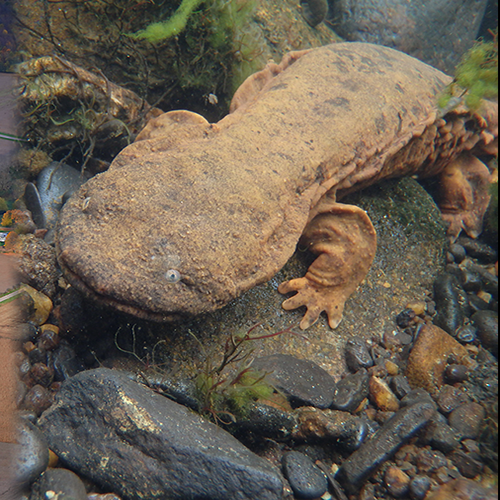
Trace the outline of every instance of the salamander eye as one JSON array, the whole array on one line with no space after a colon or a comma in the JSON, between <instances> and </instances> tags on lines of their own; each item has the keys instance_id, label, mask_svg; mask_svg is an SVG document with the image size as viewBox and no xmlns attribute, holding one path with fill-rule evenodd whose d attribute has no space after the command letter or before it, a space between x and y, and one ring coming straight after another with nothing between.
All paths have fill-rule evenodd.
<instances>
[{"instance_id":1,"label":"salamander eye","mask_svg":"<svg viewBox=\"0 0 500 500\"><path fill-rule=\"evenodd\" d=\"M166 272L165 277L168 283L175 283L181 280L181 275L178 270L173 269L171 269Z\"/></svg>"}]
</instances>

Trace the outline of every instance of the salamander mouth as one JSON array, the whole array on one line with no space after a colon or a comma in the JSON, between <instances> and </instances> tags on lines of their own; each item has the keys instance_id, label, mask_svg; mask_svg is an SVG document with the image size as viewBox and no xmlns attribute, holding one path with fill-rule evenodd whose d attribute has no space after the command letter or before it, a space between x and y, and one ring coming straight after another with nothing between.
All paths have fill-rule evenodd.
<instances>
[{"instance_id":1,"label":"salamander mouth","mask_svg":"<svg viewBox=\"0 0 500 500\"><path fill-rule=\"evenodd\" d=\"M125 302L106 294L100 293L95 290L65 264L63 258L59 257L59 263L65 277L70 284L87 299L105 307L133 316L137 318L161 323L179 321L189 316L181 313L168 313L151 311L133 304Z\"/></svg>"}]
</instances>

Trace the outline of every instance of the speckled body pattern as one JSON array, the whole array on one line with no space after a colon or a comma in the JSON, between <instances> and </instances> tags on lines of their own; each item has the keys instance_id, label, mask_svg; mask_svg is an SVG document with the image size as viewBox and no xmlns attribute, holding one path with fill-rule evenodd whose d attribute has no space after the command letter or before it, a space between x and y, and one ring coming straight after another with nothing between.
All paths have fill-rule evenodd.
<instances>
[{"instance_id":1,"label":"speckled body pattern","mask_svg":"<svg viewBox=\"0 0 500 500\"><path fill-rule=\"evenodd\" d=\"M213 126L200 122L195 134L181 133L182 139L154 137L134 143L119 154L108 171L91 179L64 205L58 226L57 247L59 262L69 282L90 297L136 316L162 321L173 320L219 308L248 289L271 278L289 260L302 234L309 229L317 236L322 232L321 212L344 194L371 184L382 178L416 174L436 175L461 151L472 147L467 134L459 137L438 132L447 122L436 117L435 98L451 78L405 54L384 47L359 43L332 44L290 57L279 65L271 65L238 90L232 113ZM318 266L315 275L321 286L328 288L335 279L324 266ZM488 126L484 119L467 115L468 127L477 135ZM165 279L170 268L179 271L182 280L172 283ZM356 252L355 244L341 247L347 259L342 267L349 267L349 255ZM363 213L366 220L360 231L376 242ZM329 322L332 327L341 319Z\"/></svg>"}]
</instances>

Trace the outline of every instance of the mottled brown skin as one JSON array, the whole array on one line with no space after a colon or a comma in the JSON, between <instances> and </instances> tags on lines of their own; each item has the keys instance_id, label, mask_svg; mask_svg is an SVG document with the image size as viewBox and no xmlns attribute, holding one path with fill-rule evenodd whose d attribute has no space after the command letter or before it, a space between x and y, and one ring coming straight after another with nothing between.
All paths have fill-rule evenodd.
<instances>
[{"instance_id":1,"label":"mottled brown skin","mask_svg":"<svg viewBox=\"0 0 500 500\"><path fill-rule=\"evenodd\" d=\"M368 272L376 249L376 234L368 217L361 209L337 202L345 194L385 178L407 175L438 175L463 154L493 147L497 109L489 103L483 115L457 111L438 119L435 98L450 80L446 75L402 53L384 47L359 43L341 43L286 56L280 65L271 64L244 83L235 96L229 115L213 126L191 112L179 112L163 114L163 124L153 122L137 141L119 154L108 171L91 179L67 203L61 212L56 243L60 263L69 281L88 296L118 309L148 319L167 321L215 310L247 290L271 278L289 260L298 242L318 255L305 276L281 284L280 293L296 293L282 304L285 309L308 307L300 326L307 329L325 310L332 329L340 322L345 301ZM474 200L488 196L479 187L455 186L455 192L467 191L469 212ZM464 209L456 206L453 194L446 204L456 227L463 225ZM180 273L180 281L170 283L171 269ZM167 137L161 133L161 127L171 131ZM467 162L458 171L467 171Z\"/></svg>"}]
</instances>

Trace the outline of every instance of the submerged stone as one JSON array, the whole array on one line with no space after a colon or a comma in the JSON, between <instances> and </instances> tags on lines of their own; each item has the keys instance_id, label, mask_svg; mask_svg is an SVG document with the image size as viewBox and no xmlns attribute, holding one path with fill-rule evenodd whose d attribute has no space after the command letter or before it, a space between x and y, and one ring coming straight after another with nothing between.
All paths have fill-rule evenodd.
<instances>
[{"instance_id":1,"label":"submerged stone","mask_svg":"<svg viewBox=\"0 0 500 500\"><path fill-rule=\"evenodd\" d=\"M41 416L39 425L49 441L49 445L65 466L89 478L104 489L112 491L130 500L139 500L200 498L218 500L279 500L282 494L282 479L270 464L250 451L228 433L182 406L130 380L125 373L107 369L97 369L80 373L64 382L55 404Z\"/></svg>"}]
</instances>

